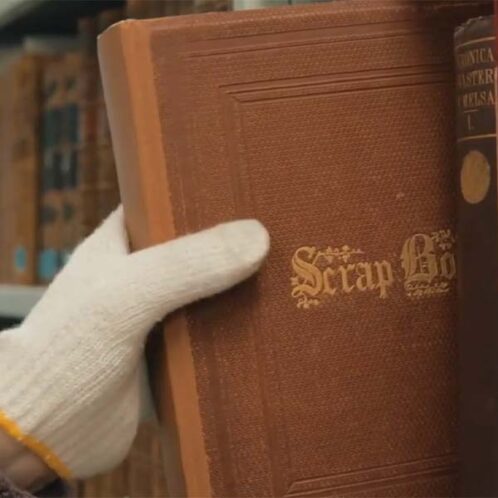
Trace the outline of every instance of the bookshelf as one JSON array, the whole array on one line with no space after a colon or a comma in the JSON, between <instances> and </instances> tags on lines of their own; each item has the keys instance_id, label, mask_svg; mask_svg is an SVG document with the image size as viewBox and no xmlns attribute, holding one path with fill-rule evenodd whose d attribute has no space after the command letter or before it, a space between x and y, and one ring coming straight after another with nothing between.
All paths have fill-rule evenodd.
<instances>
[{"instance_id":1,"label":"bookshelf","mask_svg":"<svg viewBox=\"0 0 498 498\"><path fill-rule=\"evenodd\" d=\"M43 286L27 286L3 284L0 287L0 318L21 319L25 317L36 303L41 297L45 289Z\"/></svg>"},{"instance_id":2,"label":"bookshelf","mask_svg":"<svg viewBox=\"0 0 498 498\"><path fill-rule=\"evenodd\" d=\"M23 39L27 36L49 35L66 36L68 40L76 38L78 18L87 17L94 17L105 9L125 7L125 0L0 0L0 63L2 67L19 54ZM8 324L15 323L25 317L44 292L44 286L24 286L1 282L0 287L0 330Z\"/></svg>"},{"instance_id":3,"label":"bookshelf","mask_svg":"<svg viewBox=\"0 0 498 498\"><path fill-rule=\"evenodd\" d=\"M75 34L77 19L84 16L93 16L103 9L124 6L124 0L0 0L0 42L13 41L25 35L53 33L64 34Z\"/></svg>"}]
</instances>

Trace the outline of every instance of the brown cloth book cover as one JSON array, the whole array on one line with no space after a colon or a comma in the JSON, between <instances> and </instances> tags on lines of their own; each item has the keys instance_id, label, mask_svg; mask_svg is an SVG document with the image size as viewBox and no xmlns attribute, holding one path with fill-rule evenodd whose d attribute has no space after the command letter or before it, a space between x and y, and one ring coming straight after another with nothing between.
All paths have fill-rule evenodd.
<instances>
[{"instance_id":1,"label":"brown cloth book cover","mask_svg":"<svg viewBox=\"0 0 498 498\"><path fill-rule=\"evenodd\" d=\"M97 160L97 206L98 220L102 221L111 211L117 207L120 201L118 183L109 127L106 106L100 77L99 76L97 88L97 113L96 126ZM98 17L98 32L101 33L111 25L123 19L125 12L121 9L109 9L101 12Z\"/></svg>"},{"instance_id":2,"label":"brown cloth book cover","mask_svg":"<svg viewBox=\"0 0 498 498\"><path fill-rule=\"evenodd\" d=\"M458 227L458 252L459 310L458 329L460 376L460 442L462 495L468 497L483 496L498 496L498 471L497 388L498 314L496 280L498 273L498 238L496 154L495 79L496 72L494 18L490 16L470 20L456 30L455 38L457 125Z\"/></svg>"},{"instance_id":3,"label":"brown cloth book cover","mask_svg":"<svg viewBox=\"0 0 498 498\"><path fill-rule=\"evenodd\" d=\"M14 170L11 166L11 145L13 137L12 128L10 124L9 118L12 114L13 104L13 100L9 97L12 87L13 73L11 65L3 71L0 77L0 191L0 278L3 283L11 283L13 279L12 270L12 258L15 223L14 213L16 200L13 194L15 182Z\"/></svg>"},{"instance_id":4,"label":"brown cloth book cover","mask_svg":"<svg viewBox=\"0 0 498 498\"><path fill-rule=\"evenodd\" d=\"M79 123L78 128L78 155L77 160L79 200L80 206L76 216L76 222L81 240L90 234L98 224L98 209L97 172L98 168L97 161L97 146L96 142L97 124L97 92L99 77L98 64L96 52L97 23L94 18L86 17L78 20L78 37L80 41L81 69L78 80Z\"/></svg>"},{"instance_id":5,"label":"brown cloth book cover","mask_svg":"<svg viewBox=\"0 0 498 498\"><path fill-rule=\"evenodd\" d=\"M99 38L99 55L123 202L133 249L139 249L231 219L253 217L262 221L271 233L272 249L261 274L227 293L189 307L167 319L156 392L166 436L168 484L172 496L450 496L455 493L457 424L455 231L455 165L453 27L482 11L471 3L350 0L326 4L229 13L216 13L117 23Z\"/></svg>"}]
</instances>

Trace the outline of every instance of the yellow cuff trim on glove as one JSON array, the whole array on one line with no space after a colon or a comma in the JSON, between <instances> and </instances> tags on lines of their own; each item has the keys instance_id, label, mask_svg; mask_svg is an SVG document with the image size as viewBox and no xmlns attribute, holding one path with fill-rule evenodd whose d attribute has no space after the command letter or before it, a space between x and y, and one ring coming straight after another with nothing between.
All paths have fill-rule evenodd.
<instances>
[{"instance_id":1,"label":"yellow cuff trim on glove","mask_svg":"<svg viewBox=\"0 0 498 498\"><path fill-rule=\"evenodd\" d=\"M45 462L47 466L57 473L61 477L68 480L71 476L71 472L66 466L47 446L30 435L24 434L18 425L13 421L8 418L4 412L0 410L0 428L4 429L6 433L31 450Z\"/></svg>"}]
</instances>

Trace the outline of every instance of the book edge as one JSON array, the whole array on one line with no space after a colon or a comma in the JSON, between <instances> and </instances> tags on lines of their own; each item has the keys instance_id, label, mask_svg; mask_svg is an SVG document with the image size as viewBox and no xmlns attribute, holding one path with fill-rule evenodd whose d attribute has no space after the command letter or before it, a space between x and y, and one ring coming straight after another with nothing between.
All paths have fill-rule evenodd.
<instances>
[{"instance_id":1,"label":"book edge","mask_svg":"<svg viewBox=\"0 0 498 498\"><path fill-rule=\"evenodd\" d=\"M150 50L150 31L145 23L129 20L118 23L105 31L98 39L98 52L106 101L121 194L133 249L139 249L174 238L176 234L163 145ZM207 456L205 450L202 423L200 415L194 364L185 314L180 312L168 320L168 331L163 331L162 364L158 366L159 384L158 400L160 419L172 437L170 443L177 448L168 448L167 469L168 487L173 496L212 496ZM134 212L138 202L139 212Z\"/></svg>"}]
</instances>

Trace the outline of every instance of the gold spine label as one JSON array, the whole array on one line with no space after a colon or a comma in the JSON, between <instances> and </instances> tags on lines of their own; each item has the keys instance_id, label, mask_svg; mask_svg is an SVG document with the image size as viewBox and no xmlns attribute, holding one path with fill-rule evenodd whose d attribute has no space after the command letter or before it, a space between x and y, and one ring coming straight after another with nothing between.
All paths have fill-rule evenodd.
<instances>
[{"instance_id":1,"label":"gold spine label","mask_svg":"<svg viewBox=\"0 0 498 498\"><path fill-rule=\"evenodd\" d=\"M472 204L476 204L484 200L489 190L491 181L491 167L487 159L482 152L476 150L472 150L465 155L462 163L462 167L460 173L460 182L462 195L466 202Z\"/></svg>"},{"instance_id":2,"label":"gold spine label","mask_svg":"<svg viewBox=\"0 0 498 498\"><path fill-rule=\"evenodd\" d=\"M457 141L461 142L495 138L494 110L496 101L495 88L496 75L495 58L493 50L494 36L465 41L455 46L456 78L457 130Z\"/></svg>"}]
</instances>

